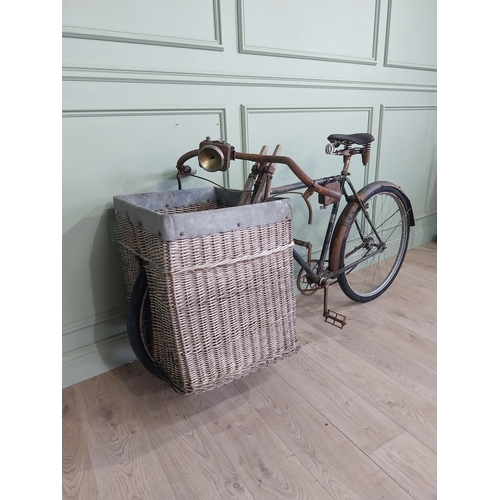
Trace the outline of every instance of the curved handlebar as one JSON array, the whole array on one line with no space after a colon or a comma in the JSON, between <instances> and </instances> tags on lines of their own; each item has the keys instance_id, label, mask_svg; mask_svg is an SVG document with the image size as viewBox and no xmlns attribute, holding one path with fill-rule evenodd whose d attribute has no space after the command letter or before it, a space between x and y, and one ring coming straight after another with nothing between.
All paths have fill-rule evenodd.
<instances>
[{"instance_id":1,"label":"curved handlebar","mask_svg":"<svg viewBox=\"0 0 500 500\"><path fill-rule=\"evenodd\" d=\"M340 192L329 189L324 186L319 185L305 173L293 159L285 156L265 155L239 152L235 151L234 154L234 159L253 161L257 163L278 163L287 165L294 174L306 187L311 188L318 193L332 198L338 201L342 196ZM198 149L187 152L178 159L176 167L181 174L185 170L184 162L198 155Z\"/></svg>"},{"instance_id":2,"label":"curved handlebar","mask_svg":"<svg viewBox=\"0 0 500 500\"><path fill-rule=\"evenodd\" d=\"M192 150L186 153L179 158L177 162L176 167L180 174L186 172L185 166L184 163L190 159L198 155L199 148L195 150Z\"/></svg>"},{"instance_id":3,"label":"curved handlebar","mask_svg":"<svg viewBox=\"0 0 500 500\"><path fill-rule=\"evenodd\" d=\"M338 201L342 197L341 193L327 188L318 184L305 173L294 160L288 157L284 156L264 155L235 152L233 156L237 159L252 161L259 163L277 163L286 164L299 180L307 186L320 194L333 198Z\"/></svg>"}]
</instances>

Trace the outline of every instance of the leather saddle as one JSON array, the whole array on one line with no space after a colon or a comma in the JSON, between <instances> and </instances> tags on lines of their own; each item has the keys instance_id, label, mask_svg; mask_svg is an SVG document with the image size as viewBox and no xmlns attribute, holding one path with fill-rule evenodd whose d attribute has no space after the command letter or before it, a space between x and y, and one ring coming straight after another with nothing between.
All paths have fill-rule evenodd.
<instances>
[{"instance_id":1,"label":"leather saddle","mask_svg":"<svg viewBox=\"0 0 500 500\"><path fill-rule=\"evenodd\" d=\"M352 144L365 145L375 140L374 136L368 133L357 133L355 134L351 134L347 135L343 134L332 134L327 138L330 143L338 142L349 145Z\"/></svg>"}]
</instances>

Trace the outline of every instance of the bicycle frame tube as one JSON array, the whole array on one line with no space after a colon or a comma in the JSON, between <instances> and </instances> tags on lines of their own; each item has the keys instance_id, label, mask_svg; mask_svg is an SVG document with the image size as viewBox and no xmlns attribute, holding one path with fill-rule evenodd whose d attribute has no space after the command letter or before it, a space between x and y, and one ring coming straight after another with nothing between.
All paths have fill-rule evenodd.
<instances>
[{"instance_id":1,"label":"bicycle frame tube","mask_svg":"<svg viewBox=\"0 0 500 500\"><path fill-rule=\"evenodd\" d=\"M326 255L330 245L333 234L334 228L339 206L339 202L334 202L332 208L331 214L329 220L320 256L318 267L318 273L323 271L326 259Z\"/></svg>"},{"instance_id":2,"label":"bicycle frame tube","mask_svg":"<svg viewBox=\"0 0 500 500\"><path fill-rule=\"evenodd\" d=\"M277 187L272 187L270 193L271 196L278 195L276 194L281 194L305 188L307 187L304 183L300 182L296 183Z\"/></svg>"},{"instance_id":3,"label":"bicycle frame tube","mask_svg":"<svg viewBox=\"0 0 500 500\"><path fill-rule=\"evenodd\" d=\"M363 212L367 221L370 225L379 243L382 243L382 239L381 239L373 222L364 204L360 199L355 190L350 180L346 178L350 188L360 208ZM362 234L361 229L359 226L357 221L355 221L356 227L360 235Z\"/></svg>"},{"instance_id":4,"label":"bicycle frame tube","mask_svg":"<svg viewBox=\"0 0 500 500\"><path fill-rule=\"evenodd\" d=\"M311 279L315 283L317 283L322 286L330 279L336 278L341 274L350 271L364 261L369 259L378 253L379 253L383 250L378 249L365 255L365 256L337 270L328 272L324 274L320 274L323 270L314 271L302 257L298 253L294 247L293 252L294 258L301 267Z\"/></svg>"},{"instance_id":5,"label":"bicycle frame tube","mask_svg":"<svg viewBox=\"0 0 500 500\"><path fill-rule=\"evenodd\" d=\"M300 255L294 247L293 252L293 256L296 261L311 279L314 283L318 283L321 287L330 279L336 278L340 274L350 271L364 261L369 259L382 251L377 250L368 254L354 262L346 266L335 271L330 271L321 275L319 271L314 271Z\"/></svg>"},{"instance_id":6,"label":"bicycle frame tube","mask_svg":"<svg viewBox=\"0 0 500 500\"><path fill-rule=\"evenodd\" d=\"M325 268L326 255L329 249L335 226L336 218L338 213L338 209L340 205L339 201L335 201L333 205L321 251L320 257L317 269L313 270L305 260L300 255L295 248L293 254L295 259L313 282L318 283L326 283L325 278L322 274ZM303 183L296 183L277 187L271 189L271 194L283 194L290 191L308 187ZM342 193L346 197L344 187L345 177L341 176L333 176L314 180L312 181L319 185L326 184L335 180L339 181Z\"/></svg>"},{"instance_id":7,"label":"bicycle frame tube","mask_svg":"<svg viewBox=\"0 0 500 500\"><path fill-rule=\"evenodd\" d=\"M276 187L272 187L270 192L270 196L287 193L288 192L301 189L308 187L304 182L300 182L290 184ZM322 178L313 180L313 182L320 186L329 183L338 178L338 176L330 176Z\"/></svg>"},{"instance_id":8,"label":"bicycle frame tube","mask_svg":"<svg viewBox=\"0 0 500 500\"><path fill-rule=\"evenodd\" d=\"M330 279L334 279L341 274L350 271L364 261L369 259L383 250L379 249L370 251L364 256L349 265L335 271L330 271L323 274L327 253L330 246L334 231L340 202L334 202L324 239L317 269L313 270L294 248L293 257L313 282L323 285ZM342 193L347 202L349 198L345 190L344 184L346 180L357 203L363 211L379 242L382 242L378 234L369 214L360 198L357 195L353 185L346 176L341 175L333 177L313 180L317 183L328 182L334 178L340 182ZM301 183L297 183L286 186L282 186L272 189L272 193L280 194L288 191L308 187Z\"/></svg>"},{"instance_id":9,"label":"bicycle frame tube","mask_svg":"<svg viewBox=\"0 0 500 500\"><path fill-rule=\"evenodd\" d=\"M308 264L300 255L294 247L293 252L293 256L296 261L302 268L313 282L322 285L326 280L311 268Z\"/></svg>"}]
</instances>

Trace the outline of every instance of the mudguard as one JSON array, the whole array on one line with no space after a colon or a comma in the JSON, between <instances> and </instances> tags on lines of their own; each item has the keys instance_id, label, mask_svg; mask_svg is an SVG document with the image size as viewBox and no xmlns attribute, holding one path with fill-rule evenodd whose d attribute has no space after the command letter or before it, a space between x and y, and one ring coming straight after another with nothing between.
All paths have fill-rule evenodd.
<instances>
[{"instance_id":1,"label":"mudguard","mask_svg":"<svg viewBox=\"0 0 500 500\"><path fill-rule=\"evenodd\" d=\"M329 267L329 271L335 271L339 268L338 264L340 256L340 248L346 231L348 227L350 213L359 205L353 196L352 198L343 210L336 224L330 248ZM415 223L414 216L410 200L401 188L393 183L386 181L377 181L366 185L361 190L356 193L362 202L381 187L390 187L395 189L400 192L407 205L408 211L407 215L409 220L409 225L414 227Z\"/></svg>"}]
</instances>

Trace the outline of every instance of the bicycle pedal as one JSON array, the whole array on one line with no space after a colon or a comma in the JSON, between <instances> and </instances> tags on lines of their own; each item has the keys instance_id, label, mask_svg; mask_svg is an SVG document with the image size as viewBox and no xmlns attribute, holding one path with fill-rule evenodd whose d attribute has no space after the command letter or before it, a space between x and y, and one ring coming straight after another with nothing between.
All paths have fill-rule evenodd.
<instances>
[{"instance_id":1,"label":"bicycle pedal","mask_svg":"<svg viewBox=\"0 0 500 500\"><path fill-rule=\"evenodd\" d=\"M324 319L325 317L325 322L326 322L341 329L347 324L346 317L346 316L336 312L328 309L327 311L323 313Z\"/></svg>"}]
</instances>

